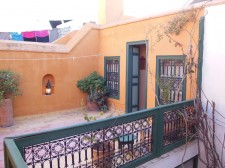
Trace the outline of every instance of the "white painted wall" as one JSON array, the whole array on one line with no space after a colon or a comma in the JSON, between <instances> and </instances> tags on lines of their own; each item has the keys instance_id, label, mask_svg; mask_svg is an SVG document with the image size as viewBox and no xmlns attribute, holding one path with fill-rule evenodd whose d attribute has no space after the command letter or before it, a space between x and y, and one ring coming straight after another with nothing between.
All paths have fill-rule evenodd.
<instances>
[{"instance_id":1,"label":"white painted wall","mask_svg":"<svg viewBox=\"0 0 225 168\"><path fill-rule=\"evenodd\" d=\"M203 73L202 88L207 98L211 101L213 100L216 104L216 110L222 114L225 118L225 4L217 6L214 6L206 8L205 25L204 41L203 64ZM225 119L217 113L216 116L216 135L220 141L222 141L225 133ZM222 145L217 141L216 145L219 152L221 155ZM207 104L203 94L202 94L203 105ZM211 114L211 110L209 110L209 114ZM225 149L224 152L225 154ZM225 157L224 160L225 162Z\"/></svg>"},{"instance_id":2,"label":"white painted wall","mask_svg":"<svg viewBox=\"0 0 225 168\"><path fill-rule=\"evenodd\" d=\"M137 167L138 168L174 168L182 164L182 159L184 155L183 163L191 159L198 154L198 152L197 141L195 140L196 141L188 142L187 149L185 145L184 145L169 152L165 154L146 163L142 165ZM185 165L185 168L189 168L189 165ZM185 153L185 148L186 148L186 152ZM202 168L201 166L200 168Z\"/></svg>"}]
</instances>

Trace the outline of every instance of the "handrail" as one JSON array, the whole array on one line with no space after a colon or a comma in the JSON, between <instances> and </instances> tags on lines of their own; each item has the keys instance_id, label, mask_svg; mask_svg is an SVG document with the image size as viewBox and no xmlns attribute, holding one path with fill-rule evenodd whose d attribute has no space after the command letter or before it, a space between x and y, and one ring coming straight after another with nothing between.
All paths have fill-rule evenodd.
<instances>
[{"instance_id":1,"label":"handrail","mask_svg":"<svg viewBox=\"0 0 225 168\"><path fill-rule=\"evenodd\" d=\"M49 143L64 138L77 136L81 137L83 134L88 135L93 135L95 131L104 132L108 129L117 130L116 126L122 127L126 126L130 124L132 128L130 132L138 137L133 144L143 145L142 143L149 146L149 153L144 155L140 158L138 157L134 159L132 155L132 162L127 162L122 166L126 167L131 165L139 165L145 162L150 159L157 157L168 151L168 149L171 150L185 143L179 139L168 145L163 145L164 141L163 138L167 136L164 132L165 126L164 118L165 113L169 111L173 111L178 109L182 109L187 106L193 106L194 104L193 100L185 101L172 104L155 107L151 109L147 109L132 113L128 113L123 115L99 120L75 125L58 129L54 129L49 131L45 131L38 133L33 133L15 137L7 138L4 140L5 146L5 150L6 158L10 158L10 161L14 167L25 164L24 159L22 162L21 158L25 158L24 149L28 147L34 146L38 144ZM139 122L147 121L150 117L152 121L146 128L142 128L142 126L135 131L134 128L134 123ZM119 135L113 135L113 138L103 138L108 144L111 139L119 138L118 137L130 134L127 130L122 130L122 133L116 133ZM88 147L92 150L91 146L95 143L91 138L91 145L87 145L83 150L87 153L89 149L85 149ZM148 132L148 137L142 141L142 135L145 130L149 131ZM114 150L117 142L113 141L114 145ZM12 154L15 150L15 148L18 154ZM125 151L125 147L121 149ZM7 167L8 162L7 160L6 167ZM176 129L171 131L177 131ZM17 155L20 153L20 156ZM179 138L183 138L182 136ZM20 166L21 168L24 166ZM59 140L64 141L66 140Z\"/></svg>"},{"instance_id":2,"label":"handrail","mask_svg":"<svg viewBox=\"0 0 225 168\"><path fill-rule=\"evenodd\" d=\"M26 167L26 164L24 160L15 143L13 139L7 138L5 138L4 141L4 157L5 167L8 168L6 167L21 168Z\"/></svg>"}]
</instances>

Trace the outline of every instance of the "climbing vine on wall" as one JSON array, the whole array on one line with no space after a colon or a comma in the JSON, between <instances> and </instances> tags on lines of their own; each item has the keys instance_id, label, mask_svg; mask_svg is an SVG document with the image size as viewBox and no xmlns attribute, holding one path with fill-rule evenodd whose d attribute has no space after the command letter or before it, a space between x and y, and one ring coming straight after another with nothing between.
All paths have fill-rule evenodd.
<instances>
[{"instance_id":1,"label":"climbing vine on wall","mask_svg":"<svg viewBox=\"0 0 225 168\"><path fill-rule=\"evenodd\" d=\"M225 149L225 134L223 140L218 140L216 135L215 128L215 124L217 124L215 118L215 114L222 115L215 108L215 102L210 103L206 96L204 97L208 100L206 110L205 112L202 106L201 97L202 92L204 94L200 84L198 82L196 75L194 79L192 74L197 73L198 68L198 63L196 57L198 54L198 47L199 43L195 40L194 36L195 32L199 27L199 16L201 11L204 7L205 3L202 7L197 10L193 9L185 11L181 11L173 17L167 22L163 24L148 25L145 28L146 45L152 34L156 38L152 41L151 49L154 50L154 47L164 39L168 39L168 42L174 44L174 47L180 47L182 54L186 56L184 74L183 79L187 78L188 74L190 78L190 82L194 83L198 86L197 93L197 97L195 101L195 107L196 115L191 118L184 114L180 114L184 117L186 123L190 122L195 123L196 133L192 135L197 139L198 142L199 158L204 165L211 168L224 167L223 156L223 152ZM152 78L155 78L156 84L160 86L162 82L158 81L151 69L151 67L147 67L150 75L150 81L153 90L155 94L156 99L159 106L158 96L156 93ZM185 42L189 45L183 45L184 39L179 38L180 33L187 33L188 41ZM222 149L222 153L219 154L216 148L215 143L216 139L221 145ZM212 116L208 115L207 109L210 105L212 109ZM186 137L187 144L190 140L189 137ZM165 95L165 102L168 98L168 95ZM200 152L202 147L204 149L204 153ZM179 93L180 87L178 89L177 93ZM148 46L147 48L146 55L148 52ZM185 148L184 155L185 155L186 150ZM165 94L169 94L166 91ZM225 119L224 115L223 118Z\"/></svg>"}]
</instances>

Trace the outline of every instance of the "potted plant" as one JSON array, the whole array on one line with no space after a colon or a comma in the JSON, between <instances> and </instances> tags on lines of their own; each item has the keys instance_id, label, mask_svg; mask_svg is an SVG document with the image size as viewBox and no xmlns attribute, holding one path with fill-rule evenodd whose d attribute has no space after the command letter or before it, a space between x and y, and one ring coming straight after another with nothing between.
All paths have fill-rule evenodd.
<instances>
[{"instance_id":1,"label":"potted plant","mask_svg":"<svg viewBox=\"0 0 225 168\"><path fill-rule=\"evenodd\" d=\"M20 95L22 94L19 89L19 84L20 82L19 75L15 73L10 70L0 70L0 126L4 127L11 126L13 123L13 113L12 102L11 98L14 96Z\"/></svg>"},{"instance_id":2,"label":"potted plant","mask_svg":"<svg viewBox=\"0 0 225 168\"><path fill-rule=\"evenodd\" d=\"M106 102L108 90L107 86L105 85L105 81L103 77L101 76L95 71L88 76L83 79L78 81L77 83L77 87L82 91L88 94L87 99L87 106L89 110L96 110L100 109L102 111L107 111L108 109L107 102Z\"/></svg>"}]
</instances>

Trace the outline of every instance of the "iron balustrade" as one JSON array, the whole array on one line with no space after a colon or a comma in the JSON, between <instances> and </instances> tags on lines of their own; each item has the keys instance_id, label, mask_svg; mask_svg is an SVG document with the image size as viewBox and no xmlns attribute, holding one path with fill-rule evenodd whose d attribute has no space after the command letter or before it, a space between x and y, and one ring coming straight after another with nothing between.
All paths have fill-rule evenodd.
<instances>
[{"instance_id":1,"label":"iron balustrade","mask_svg":"<svg viewBox=\"0 0 225 168\"><path fill-rule=\"evenodd\" d=\"M34 168L39 167L43 168L50 167L121 167L135 167L161 155L185 143L186 132L188 132L188 136L193 135L193 125L188 125L188 131L185 130L186 126L183 116L187 114L192 116L194 111L193 105L193 101L186 101L162 106L110 118L81 124L45 132L25 135L17 137L7 138L4 139L5 165L6 168L13 167L29 167Z\"/></svg>"}]
</instances>

